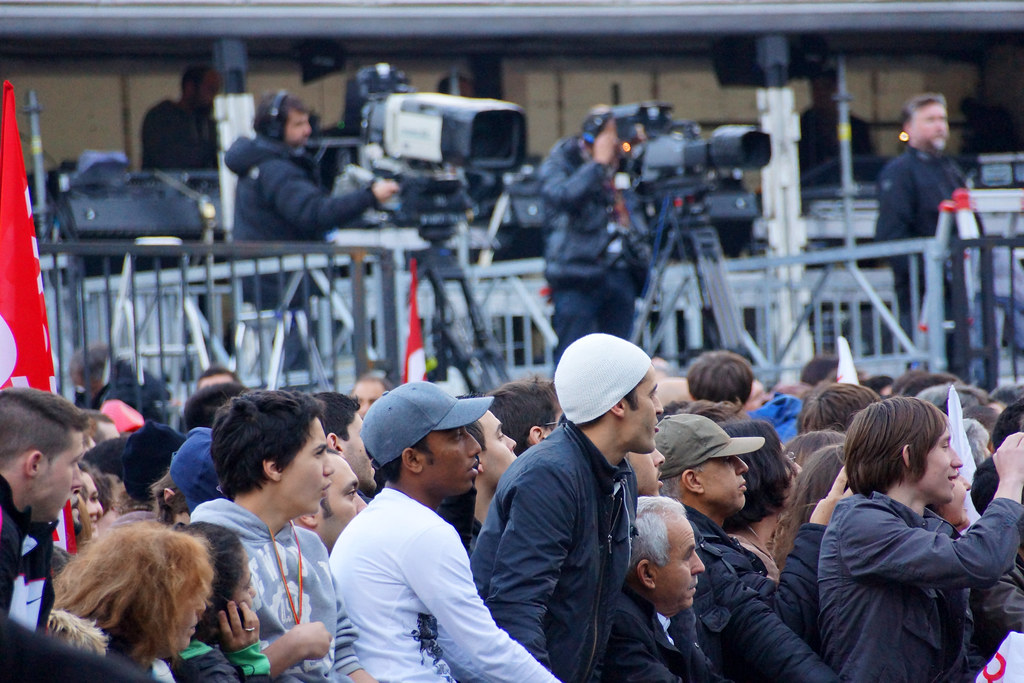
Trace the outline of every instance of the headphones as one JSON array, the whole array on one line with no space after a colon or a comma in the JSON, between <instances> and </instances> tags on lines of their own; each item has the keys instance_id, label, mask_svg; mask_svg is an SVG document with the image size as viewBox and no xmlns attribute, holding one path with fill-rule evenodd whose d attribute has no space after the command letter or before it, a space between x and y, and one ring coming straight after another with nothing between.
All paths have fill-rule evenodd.
<instances>
[{"instance_id":1,"label":"headphones","mask_svg":"<svg viewBox=\"0 0 1024 683\"><path fill-rule=\"evenodd\" d=\"M279 90L274 98L269 110L261 120L260 125L257 129L258 132L272 139L280 140L284 140L284 130L286 123L286 116L284 116L284 103L289 94L286 90Z\"/></svg>"},{"instance_id":2,"label":"headphones","mask_svg":"<svg viewBox=\"0 0 1024 683\"><path fill-rule=\"evenodd\" d=\"M582 127L582 140L588 144L593 144L598 135L613 117L613 112L609 109L600 109L589 114L584 121Z\"/></svg>"}]
</instances>

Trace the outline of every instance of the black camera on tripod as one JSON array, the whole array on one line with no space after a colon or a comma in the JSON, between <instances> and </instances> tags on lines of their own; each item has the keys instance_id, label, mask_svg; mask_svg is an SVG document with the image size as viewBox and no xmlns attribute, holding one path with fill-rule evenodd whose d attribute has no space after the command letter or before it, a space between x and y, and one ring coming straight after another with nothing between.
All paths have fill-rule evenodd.
<instances>
[{"instance_id":1,"label":"black camera on tripod","mask_svg":"<svg viewBox=\"0 0 1024 683\"><path fill-rule=\"evenodd\" d=\"M771 137L751 126L728 125L716 128L707 138L703 137L700 126L695 121L672 119L672 105L662 102L643 102L612 107L618 134L623 146L623 170L631 176L638 193L648 206L652 217L671 211L678 226L687 227L715 225L721 236L726 255L736 256L749 246L753 223L761 213L755 195L742 186L742 171L762 169L771 159Z\"/></svg>"},{"instance_id":2,"label":"black camera on tripod","mask_svg":"<svg viewBox=\"0 0 1024 683\"><path fill-rule=\"evenodd\" d=\"M709 182L717 176L727 175L736 170L755 170L767 165L771 157L771 137L751 126L729 125L717 127L708 138L702 138L700 125L693 121L672 119L672 105L662 102L643 102L614 106L611 110L615 118L617 131L627 162L627 170L638 176L640 181L649 185L681 178Z\"/></svg>"}]
</instances>

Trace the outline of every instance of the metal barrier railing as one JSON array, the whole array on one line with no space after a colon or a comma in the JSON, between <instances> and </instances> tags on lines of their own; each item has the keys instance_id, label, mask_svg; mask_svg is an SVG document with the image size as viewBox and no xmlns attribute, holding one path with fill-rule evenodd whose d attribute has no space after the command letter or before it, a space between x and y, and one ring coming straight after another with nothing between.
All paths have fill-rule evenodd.
<instances>
[{"instance_id":1,"label":"metal barrier railing","mask_svg":"<svg viewBox=\"0 0 1024 683\"><path fill-rule=\"evenodd\" d=\"M1024 274L1016 250L1024 248L1024 236L951 239L951 285L950 308L953 322L951 361L956 371L967 380L984 388L990 389L1008 380L1017 382L1024 373L1024 359L1019 357L1024 349Z\"/></svg>"},{"instance_id":2,"label":"metal barrier railing","mask_svg":"<svg viewBox=\"0 0 1024 683\"><path fill-rule=\"evenodd\" d=\"M162 408L172 423L176 417L176 406L193 390L196 376L213 362L233 368L250 387L299 385L346 390L360 373L377 368L397 380L404 337L408 274L398 266L405 254L400 249L344 247L315 243L149 245L81 242L39 245L60 391L70 397L76 384L68 372L72 351L99 343L108 345L110 362L126 358L135 371L159 378L168 384L170 403ZM745 327L765 358L756 371L766 383L800 367L808 358L786 358L796 335L809 334L814 352L831 352L840 333L850 340L859 367L872 372L898 373L910 362L938 369L946 368L944 320L920 316L921 304L915 301L914 316L926 325L909 338L893 328L891 275L887 267L860 269L848 265L903 254L925 255L925 272L911 271L942 299L946 251L933 238L820 251L792 256L737 259L724 263ZM513 378L529 372L551 373L555 341L541 258L471 267L466 271ZM692 281L670 311L656 311L656 316L671 318L669 329L652 353L680 360L703 349L705 317L691 263L677 263L669 267L662 286ZM803 312L790 329L779 325L780 300L784 294L802 303ZM421 286L418 295L425 339L429 341L433 292ZM784 281L775 275L798 263L803 276L798 282ZM79 378L79 385L96 378Z\"/></svg>"},{"instance_id":3,"label":"metal barrier railing","mask_svg":"<svg viewBox=\"0 0 1024 683\"><path fill-rule=\"evenodd\" d=\"M393 374L399 366L396 280L393 253L387 249L338 247L324 244L184 244L82 243L40 244L41 259L59 391L67 396L94 384L98 370L85 364L84 376L73 378L70 373L72 352L101 343L109 349L104 383L119 360L133 368L141 385L145 376L167 384L169 403L160 407L166 420L175 423L177 407L194 388L196 377L213 362L234 369L248 386L302 385L323 388L347 388L357 376L375 367Z\"/></svg>"},{"instance_id":4,"label":"metal barrier railing","mask_svg":"<svg viewBox=\"0 0 1024 683\"><path fill-rule=\"evenodd\" d=\"M728 260L724 265L745 325L767 362L756 365L757 374L765 381L776 381L788 373L797 372L809 357L785 358L790 340L803 331L811 336L812 353L835 353L835 339L841 335L849 339L859 368L872 372L899 374L911 363L943 370L946 365L943 319L931 320L919 301L913 301L913 319L922 321L922 327L909 336L898 325L890 271L883 259L902 254L925 255L924 273L914 266L910 274L915 284L923 278L927 290L943 292L945 249L932 238L817 251L788 257L763 257ZM485 310L497 319L522 318L521 327L532 326L535 337L543 337L550 347L556 341L549 322L551 310L545 295L542 259L531 259L472 269ZM683 295L674 300L674 311L655 310L655 323L668 316L669 327L656 346L651 344L650 330L641 335L641 344L651 353L671 359L686 359L704 350L706 316L691 263L674 263L666 272L661 286L671 290L683 284ZM778 322L783 292L804 303L804 312L793 328L781 329ZM551 373L550 363L525 363L517 361L509 364L511 375L530 370ZM782 281L775 276L780 269L797 264L802 266L803 277L797 282ZM877 267L851 269L846 266L867 261L880 263ZM940 345L932 340L931 329L938 329ZM506 347L506 358L513 358Z\"/></svg>"}]
</instances>

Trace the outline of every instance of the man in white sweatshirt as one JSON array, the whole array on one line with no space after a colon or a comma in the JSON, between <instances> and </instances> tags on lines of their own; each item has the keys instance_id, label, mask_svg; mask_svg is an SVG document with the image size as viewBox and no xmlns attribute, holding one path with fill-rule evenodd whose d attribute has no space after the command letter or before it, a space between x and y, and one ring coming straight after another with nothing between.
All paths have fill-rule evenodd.
<instances>
[{"instance_id":1,"label":"man in white sweatshirt","mask_svg":"<svg viewBox=\"0 0 1024 683\"><path fill-rule=\"evenodd\" d=\"M389 392L371 406L365 418L362 435L367 450L387 485L341 534L331 554L330 566L360 636L354 648L365 669L382 682L506 681L510 683L558 681L553 675L496 625L475 589L466 553L454 528L434 512L445 497L465 493L473 486L480 447L465 427L486 414L492 398L454 399L437 386L424 382L411 382Z\"/></svg>"},{"instance_id":2,"label":"man in white sweatshirt","mask_svg":"<svg viewBox=\"0 0 1024 683\"><path fill-rule=\"evenodd\" d=\"M219 415L212 430L211 455L225 499L212 500L195 507L191 521L205 521L235 530L248 555L255 597L253 607L259 619L261 650L268 657L274 681L314 683L352 680L356 683L372 683L352 649L357 634L336 591L329 567L327 550L318 535L291 522L304 514L315 514L331 482L333 463L321 421L323 405L309 395L282 391L255 391L236 397Z\"/></svg>"}]
</instances>

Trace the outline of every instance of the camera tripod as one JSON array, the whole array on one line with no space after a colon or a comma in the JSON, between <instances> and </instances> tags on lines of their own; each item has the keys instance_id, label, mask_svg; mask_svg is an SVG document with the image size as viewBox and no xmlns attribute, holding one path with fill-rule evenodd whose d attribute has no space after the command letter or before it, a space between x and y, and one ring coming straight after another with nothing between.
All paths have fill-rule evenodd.
<instances>
[{"instance_id":1,"label":"camera tripod","mask_svg":"<svg viewBox=\"0 0 1024 683\"><path fill-rule=\"evenodd\" d=\"M429 373L431 381L444 381L451 366L460 371L470 393L483 393L509 380L507 370L503 359L487 327L486 320L475 299L469 279L448 248L433 240L429 248L411 253L416 259L421 277L430 283L434 297L434 309L431 325L431 338L438 365ZM446 287L447 282L457 282L463 297L470 330L465 329L465 320L458 320Z\"/></svg>"},{"instance_id":2,"label":"camera tripod","mask_svg":"<svg viewBox=\"0 0 1024 683\"><path fill-rule=\"evenodd\" d=\"M744 327L741 313L725 274L722 249L717 230L701 215L679 215L682 209L675 207L672 197L666 197L658 221L667 226L667 238L653 261L634 327L632 342L639 343L641 334L647 329L656 305L661 309L661 316L651 335L650 345L653 352L663 340L677 302L686 288L696 279L701 296L705 332L702 347L746 351L758 355L758 350ZM691 261L694 266L692 274L687 274L671 292L665 292L665 273L673 257Z\"/></svg>"}]
</instances>

